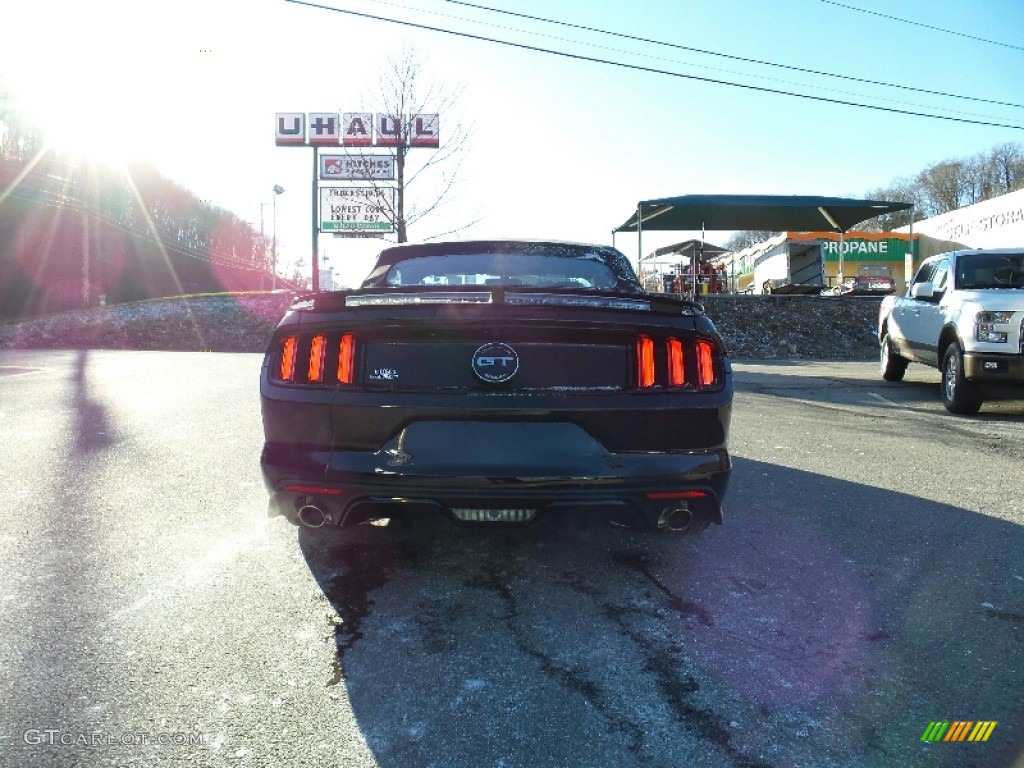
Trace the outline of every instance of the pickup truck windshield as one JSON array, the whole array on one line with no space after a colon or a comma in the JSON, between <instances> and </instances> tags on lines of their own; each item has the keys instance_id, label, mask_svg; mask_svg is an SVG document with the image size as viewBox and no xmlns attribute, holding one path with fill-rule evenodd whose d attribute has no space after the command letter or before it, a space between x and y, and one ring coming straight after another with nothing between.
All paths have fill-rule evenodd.
<instances>
[{"instance_id":1,"label":"pickup truck windshield","mask_svg":"<svg viewBox=\"0 0 1024 768\"><path fill-rule=\"evenodd\" d=\"M979 289L1024 288L1024 252L1011 254L971 254L960 257L957 261L956 274L956 288L961 289Z\"/></svg>"}]
</instances>

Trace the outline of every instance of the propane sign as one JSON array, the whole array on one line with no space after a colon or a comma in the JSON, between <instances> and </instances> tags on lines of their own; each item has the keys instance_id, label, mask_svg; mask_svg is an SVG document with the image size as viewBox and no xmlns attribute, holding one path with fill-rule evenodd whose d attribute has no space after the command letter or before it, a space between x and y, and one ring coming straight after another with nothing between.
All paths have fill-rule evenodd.
<instances>
[{"instance_id":1,"label":"propane sign","mask_svg":"<svg viewBox=\"0 0 1024 768\"><path fill-rule=\"evenodd\" d=\"M395 208L395 188L355 187L320 187L320 231L327 233L351 234L358 236L368 233L377 234L385 234L394 232L392 219Z\"/></svg>"}]
</instances>

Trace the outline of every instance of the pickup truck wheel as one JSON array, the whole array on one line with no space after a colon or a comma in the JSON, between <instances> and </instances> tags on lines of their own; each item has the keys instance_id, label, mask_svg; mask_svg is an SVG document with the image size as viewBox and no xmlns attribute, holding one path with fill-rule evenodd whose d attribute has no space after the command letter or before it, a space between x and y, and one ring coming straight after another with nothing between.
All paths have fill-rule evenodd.
<instances>
[{"instance_id":1,"label":"pickup truck wheel","mask_svg":"<svg viewBox=\"0 0 1024 768\"><path fill-rule=\"evenodd\" d=\"M964 377L963 355L957 343L952 343L947 348L943 357L942 370L942 392L943 402L947 410L954 414L971 415L976 414L980 409L983 399L976 383L968 380Z\"/></svg>"},{"instance_id":2,"label":"pickup truck wheel","mask_svg":"<svg viewBox=\"0 0 1024 768\"><path fill-rule=\"evenodd\" d=\"M904 377L909 361L894 353L888 334L883 336L880 346L880 370L882 378L886 381L895 382L901 381Z\"/></svg>"}]
</instances>

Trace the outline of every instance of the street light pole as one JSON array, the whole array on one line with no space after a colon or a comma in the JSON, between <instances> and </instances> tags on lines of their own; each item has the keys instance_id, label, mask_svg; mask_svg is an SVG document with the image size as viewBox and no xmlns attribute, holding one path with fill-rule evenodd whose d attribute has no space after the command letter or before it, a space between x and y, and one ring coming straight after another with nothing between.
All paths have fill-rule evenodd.
<instances>
[{"instance_id":1,"label":"street light pole","mask_svg":"<svg viewBox=\"0 0 1024 768\"><path fill-rule=\"evenodd\" d=\"M276 248L276 203L277 197L285 191L280 185L275 184L273 187L273 194L274 192L272 211L272 290L276 290L276 261L277 257Z\"/></svg>"},{"instance_id":2,"label":"street light pole","mask_svg":"<svg viewBox=\"0 0 1024 768\"><path fill-rule=\"evenodd\" d=\"M260 201L260 230L259 251L261 275L260 282L260 290L263 290L265 282L265 255L265 220L264 209L267 203Z\"/></svg>"}]
</instances>

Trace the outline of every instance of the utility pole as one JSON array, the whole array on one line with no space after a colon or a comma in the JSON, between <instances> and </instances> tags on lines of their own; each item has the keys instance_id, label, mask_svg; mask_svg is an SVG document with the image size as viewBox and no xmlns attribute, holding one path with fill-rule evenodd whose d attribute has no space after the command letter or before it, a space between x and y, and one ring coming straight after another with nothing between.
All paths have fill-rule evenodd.
<instances>
[{"instance_id":1,"label":"utility pole","mask_svg":"<svg viewBox=\"0 0 1024 768\"><path fill-rule=\"evenodd\" d=\"M277 197L285 191L280 185L275 184L273 187L273 194L274 192L272 211L273 222L272 231L272 290L276 290L276 266L277 262L276 241L276 203Z\"/></svg>"},{"instance_id":2,"label":"utility pole","mask_svg":"<svg viewBox=\"0 0 1024 768\"><path fill-rule=\"evenodd\" d=\"M260 289L263 291L265 274L265 245L264 222L264 208L268 204L260 201L260 231L259 250L261 274Z\"/></svg>"}]
</instances>

